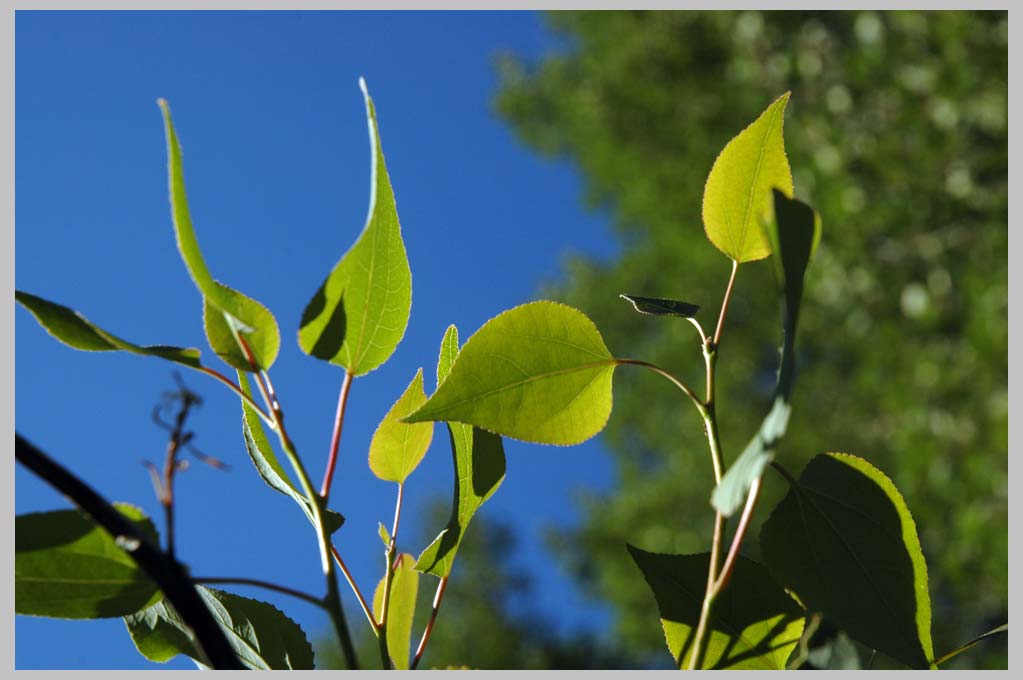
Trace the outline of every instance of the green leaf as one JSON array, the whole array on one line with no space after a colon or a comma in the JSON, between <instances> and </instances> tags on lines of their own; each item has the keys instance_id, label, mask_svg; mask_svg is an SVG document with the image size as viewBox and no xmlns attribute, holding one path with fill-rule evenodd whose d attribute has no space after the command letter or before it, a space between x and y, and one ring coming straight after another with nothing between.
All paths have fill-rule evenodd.
<instances>
[{"instance_id":1,"label":"green leaf","mask_svg":"<svg viewBox=\"0 0 1023 680\"><path fill-rule=\"evenodd\" d=\"M210 273L202 256L192 223L185 189L181 147L175 131L167 102L161 98L158 102L164 117L168 154L168 168L171 210L178 248L190 275L203 297L203 311L206 334L211 347L217 355L234 368L251 371L251 364L235 339L235 332L244 334L260 368L267 369L272 365L278 353L280 341L277 323L271 312L260 303L215 280Z\"/></svg>"},{"instance_id":2,"label":"green leaf","mask_svg":"<svg viewBox=\"0 0 1023 680\"><path fill-rule=\"evenodd\" d=\"M407 418L406 422L437 420L470 424L498 434L536 443L570 445L583 442L602 430L610 414L612 405L612 376L616 363L592 321L579 310L546 300L525 304L507 311L488 321L465 344L447 377L422 407Z\"/></svg>"},{"instance_id":3,"label":"green leaf","mask_svg":"<svg viewBox=\"0 0 1023 680\"><path fill-rule=\"evenodd\" d=\"M760 539L764 560L780 583L795 592L809 610L823 613L856 640L915 668L932 667L931 614L926 565L912 517L900 493L888 477L859 457L832 452L814 457L763 526Z\"/></svg>"},{"instance_id":4,"label":"green leaf","mask_svg":"<svg viewBox=\"0 0 1023 680\"><path fill-rule=\"evenodd\" d=\"M299 346L308 354L343 367L353 376L366 374L384 363L392 354L404 335L411 309L411 276L392 189L381 146L374 104L368 93L364 80L359 79L366 105L371 151L371 181L369 214L364 229L356 242L332 270L306 307L300 322Z\"/></svg>"},{"instance_id":5,"label":"green leaf","mask_svg":"<svg viewBox=\"0 0 1023 680\"><path fill-rule=\"evenodd\" d=\"M797 200L786 198L782 192L775 190L773 194L774 202L774 219L765 225L765 231L776 253L775 270L782 291L784 315L783 322L783 341L780 354L780 366L772 406L757 432L736 461L729 468L712 495L711 501L714 508L726 516L732 516L741 505L752 483L761 476L774 455L775 448L786 431L791 409L791 395L795 378L795 340L805 272L821 231L820 219L811 207Z\"/></svg>"},{"instance_id":6,"label":"green leaf","mask_svg":"<svg viewBox=\"0 0 1023 680\"><path fill-rule=\"evenodd\" d=\"M277 458L263 428L261 419L254 409L246 402L242 400L243 418L243 435L247 451L260 477L272 488L296 501L312 524L316 525L315 516L309 499L292 481ZM338 530L344 523L344 517L332 510L325 510L327 522L328 535ZM252 397L252 390L246 373L238 371L239 388L248 396Z\"/></svg>"},{"instance_id":7,"label":"green leaf","mask_svg":"<svg viewBox=\"0 0 1023 680\"><path fill-rule=\"evenodd\" d=\"M302 629L292 620L275 607L267 603L218 590L197 586L195 587L227 637L229 644L247 668L258 670L312 670L314 666L313 651ZM179 654L184 654L198 661L202 659L191 630L166 600L143 611L124 617L127 628L141 655L155 662L165 662Z\"/></svg>"},{"instance_id":8,"label":"green leaf","mask_svg":"<svg viewBox=\"0 0 1023 680\"><path fill-rule=\"evenodd\" d=\"M406 670L409 666L411 632L418 590L419 573L413 569L414 561L412 554L399 554L393 576L387 614L386 631L388 651L395 669ZM385 579L381 579L376 588L373 601L373 610L377 621L381 621L381 611L383 602Z\"/></svg>"},{"instance_id":9,"label":"green leaf","mask_svg":"<svg viewBox=\"0 0 1023 680\"><path fill-rule=\"evenodd\" d=\"M772 103L760 117L727 144L715 161L707 180L704 191L702 213L705 230L709 239L716 247L738 263L762 259L771 254L771 247L761 229L761 221L771 209L771 189L779 188L790 197L794 191L790 168L785 154L783 135L783 115L790 93L786 92Z\"/></svg>"},{"instance_id":10,"label":"green leaf","mask_svg":"<svg viewBox=\"0 0 1023 680\"><path fill-rule=\"evenodd\" d=\"M369 450L369 465L374 474L381 479L401 484L420 463L428 449L433 435L433 423L406 424L402 419L420 407L426 400L423 384L423 372L420 368L403 394L391 408L376 430L372 438Z\"/></svg>"},{"instance_id":11,"label":"green leaf","mask_svg":"<svg viewBox=\"0 0 1023 680\"><path fill-rule=\"evenodd\" d=\"M803 630L804 618L801 608L772 578L762 565L741 556L737 559L729 586L717 597L712 610L701 669L783 669ZM653 591L658 607L668 647L675 661L681 666L687 665L693 635L699 621L707 580L709 554L671 555L651 553L627 544L628 550Z\"/></svg>"},{"instance_id":12,"label":"green leaf","mask_svg":"<svg viewBox=\"0 0 1023 680\"><path fill-rule=\"evenodd\" d=\"M390 545L391 538L388 530L382 522L378 522L378 534L382 541L385 548L388 548Z\"/></svg>"},{"instance_id":13,"label":"green leaf","mask_svg":"<svg viewBox=\"0 0 1023 680\"><path fill-rule=\"evenodd\" d=\"M423 552L416 563L417 570L443 577L450 575L456 553L472 518L481 505L494 494L504 479L506 466L502 440L499 436L473 426L457 423L448 423L454 469L454 496L451 516L446 527ZM438 386L446 379L459 353L457 328L452 325L447 330L441 344L437 373Z\"/></svg>"},{"instance_id":14,"label":"green leaf","mask_svg":"<svg viewBox=\"0 0 1023 680\"><path fill-rule=\"evenodd\" d=\"M154 356L195 368L201 367L199 349L159 345L153 346L138 346L117 337L96 326L78 312L69 308L21 291L15 291L16 301L23 305L36 319L45 330L59 341L75 349L87 351L112 351L121 350L143 355Z\"/></svg>"},{"instance_id":15,"label":"green leaf","mask_svg":"<svg viewBox=\"0 0 1023 680\"><path fill-rule=\"evenodd\" d=\"M160 600L163 596L157 586L137 565L127 551L134 549L127 538L116 539L80 510L64 510L16 516L15 523L15 612L19 614L74 619L115 617L133 613ZM119 503L114 506L155 544L158 540L154 524L136 507Z\"/></svg>"},{"instance_id":16,"label":"green leaf","mask_svg":"<svg viewBox=\"0 0 1023 680\"><path fill-rule=\"evenodd\" d=\"M632 303L637 312L646 314L663 316L668 315L689 318L694 317L700 308L696 305L675 300L622 294L619 296Z\"/></svg>"}]
</instances>

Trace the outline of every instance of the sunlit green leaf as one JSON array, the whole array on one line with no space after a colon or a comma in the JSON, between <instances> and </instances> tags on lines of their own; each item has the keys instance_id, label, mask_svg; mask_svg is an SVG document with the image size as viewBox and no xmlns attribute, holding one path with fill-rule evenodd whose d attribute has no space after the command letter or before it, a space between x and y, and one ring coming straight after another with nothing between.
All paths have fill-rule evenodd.
<instances>
[{"instance_id":1,"label":"sunlit green leaf","mask_svg":"<svg viewBox=\"0 0 1023 680\"><path fill-rule=\"evenodd\" d=\"M727 588L718 596L712 609L701 669L783 669L803 630L804 616L800 607L772 578L763 565L739 556ZM687 667L694 632L699 621L707 580L709 554L685 555L656 554L628 545L628 550L653 591L658 607L668 647L677 664Z\"/></svg>"},{"instance_id":2,"label":"sunlit green leaf","mask_svg":"<svg viewBox=\"0 0 1023 680\"><path fill-rule=\"evenodd\" d=\"M688 318L694 316L699 310L699 306L675 300L622 294L619 296L630 302L638 312L646 314L663 316L668 315Z\"/></svg>"},{"instance_id":3,"label":"sunlit green leaf","mask_svg":"<svg viewBox=\"0 0 1023 680\"><path fill-rule=\"evenodd\" d=\"M491 497L505 477L505 458L501 437L479 428L459 423L448 423L454 469L454 496L451 516L446 527L423 552L416 563L417 570L443 577L450 574L456 552L474 514L485 501ZM459 352L457 328L453 325L448 328L442 341L437 370L438 386L446 379Z\"/></svg>"},{"instance_id":4,"label":"sunlit green leaf","mask_svg":"<svg viewBox=\"0 0 1023 680\"><path fill-rule=\"evenodd\" d=\"M931 612L926 565L912 517L902 497L890 479L863 459L846 454L832 453L815 456L761 529L762 556L776 578L799 597L808 610L825 614L853 638L914 668L927 668L932 665Z\"/></svg>"},{"instance_id":5,"label":"sunlit green leaf","mask_svg":"<svg viewBox=\"0 0 1023 680\"><path fill-rule=\"evenodd\" d=\"M242 401L243 417L243 435L247 451L259 474L270 487L294 499L314 526L316 522L310 500L306 496L291 480L279 461L263 429L262 422L255 410L246 402ZM344 517L332 510L325 510L328 534L335 532L344 522ZM239 386L243 392L251 397L252 391L247 375L243 371L238 371Z\"/></svg>"},{"instance_id":6,"label":"sunlit green leaf","mask_svg":"<svg viewBox=\"0 0 1023 680\"><path fill-rule=\"evenodd\" d=\"M403 394L392 407L379 425L372 438L369 451L369 465L374 474L382 480L403 483L408 476L418 466L428 449L433 435L433 422L410 424L406 423L401 420L421 406L426 400L423 384L423 371L419 370Z\"/></svg>"},{"instance_id":7,"label":"sunlit green leaf","mask_svg":"<svg viewBox=\"0 0 1023 680\"><path fill-rule=\"evenodd\" d=\"M353 376L363 375L383 364L392 354L404 335L411 309L411 275L396 209L395 201L381 146L375 108L364 81L360 81L366 104L371 150L371 182L369 215L365 226L357 241L332 270L306 307L300 323L299 346L308 354L344 367Z\"/></svg>"},{"instance_id":8,"label":"sunlit green leaf","mask_svg":"<svg viewBox=\"0 0 1023 680\"><path fill-rule=\"evenodd\" d=\"M258 366L263 369L269 368L277 356L280 340L277 322L269 310L258 302L215 280L209 271L200 250L192 223L185 189L181 147L175 131L167 102L161 98L158 102L163 113L167 143L171 210L178 248L191 277L202 295L204 303L203 314L207 338L213 351L234 368L251 371L251 364L235 339L234 332L242 333L250 346Z\"/></svg>"},{"instance_id":9,"label":"sunlit green leaf","mask_svg":"<svg viewBox=\"0 0 1023 680\"><path fill-rule=\"evenodd\" d=\"M571 307L548 301L537 301L511 309L490 320L466 342L447 377L422 407L407 418L406 422L437 420L470 424L498 434L533 442L563 445L577 444L597 434L606 424L612 405L612 375L616 364L592 321L581 312Z\"/></svg>"},{"instance_id":10,"label":"sunlit green leaf","mask_svg":"<svg viewBox=\"0 0 1023 680\"><path fill-rule=\"evenodd\" d=\"M388 606L386 631L388 651L395 669L405 670L409 667L411 632L418 590L419 573L413 569L414 561L413 555L401 554L396 559L397 565L393 575ZM384 594L385 580L381 579L376 588L373 601L373 609L376 619L380 622Z\"/></svg>"},{"instance_id":11,"label":"sunlit green leaf","mask_svg":"<svg viewBox=\"0 0 1023 680\"><path fill-rule=\"evenodd\" d=\"M139 346L121 339L96 326L78 312L69 308L21 291L15 291L16 301L23 305L36 319L45 330L59 341L73 348L88 351L111 351L122 350L142 355L155 356L196 368L200 366L200 353L198 349L158 345L154 346Z\"/></svg>"},{"instance_id":12,"label":"sunlit green leaf","mask_svg":"<svg viewBox=\"0 0 1023 680\"><path fill-rule=\"evenodd\" d=\"M761 116L729 142L718 156L710 172L704 189L702 213L705 230L710 241L720 250L739 263L761 259L771 254L771 247L761 229L761 222L771 209L771 190L778 187L788 196L792 196L793 186L790 168L785 154L783 136L783 115L790 93L786 92L771 104Z\"/></svg>"},{"instance_id":13,"label":"sunlit green leaf","mask_svg":"<svg viewBox=\"0 0 1023 680\"><path fill-rule=\"evenodd\" d=\"M137 565L127 551L134 550L131 539L114 537L78 509L20 515L15 518L15 613L73 619L114 617L133 613L160 600L163 596L157 586ZM155 526L137 507L119 503L114 506L156 545L158 541Z\"/></svg>"},{"instance_id":14,"label":"sunlit green leaf","mask_svg":"<svg viewBox=\"0 0 1023 680\"><path fill-rule=\"evenodd\" d=\"M795 376L795 340L805 272L815 245L820 239L821 221L811 207L797 200L787 198L782 192L775 190L773 194L774 218L767 222L764 229L776 253L774 260L776 273L783 295L783 340L780 356L780 366L772 406L757 432L736 461L730 466L722 480L713 492L711 502L718 511L727 516L733 515L741 505L753 481L760 478L774 455L775 448L786 431L791 409L791 397Z\"/></svg>"},{"instance_id":15,"label":"sunlit green leaf","mask_svg":"<svg viewBox=\"0 0 1023 680\"><path fill-rule=\"evenodd\" d=\"M258 670L312 670L314 666L313 651L302 629L273 605L264 602L201 586L196 586L197 591L224 632L232 649L247 668ZM192 632L169 602L165 601L124 618L133 641L141 654L152 661L164 663L180 653L201 662L202 656L199 652Z\"/></svg>"}]
</instances>

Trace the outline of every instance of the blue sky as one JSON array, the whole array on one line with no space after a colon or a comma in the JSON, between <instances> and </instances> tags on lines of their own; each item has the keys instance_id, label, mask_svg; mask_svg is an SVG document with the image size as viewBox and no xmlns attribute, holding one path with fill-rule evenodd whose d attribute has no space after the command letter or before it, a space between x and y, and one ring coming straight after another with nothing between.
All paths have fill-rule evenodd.
<instances>
[{"instance_id":1,"label":"blue sky","mask_svg":"<svg viewBox=\"0 0 1023 680\"><path fill-rule=\"evenodd\" d=\"M534 12L28 12L16 13L16 288L74 307L103 328L136 343L201 347L208 364L220 363L204 343L198 295L175 249L167 199L165 139L156 98L168 98L185 154L185 175L198 238L214 276L266 304L275 314L282 330L282 351L272 373L295 442L315 480L322 475L342 370L303 355L295 342L300 313L320 282L361 231L368 201L369 151L359 77L364 75L375 103L413 277L412 316L404 339L389 363L353 384L331 504L348 518L338 543L363 590L371 591L380 574L378 523L392 517L395 487L371 476L365 454L373 430L420 366L431 377L444 328L455 322L464 340L490 317L538 296L539 283L555 278L568 251L609 258L617 252L606 217L583 211L580 179L569 164L542 160L521 145L493 112L494 58L501 49L535 59L561 46ZM15 313L17 429L111 499L137 504L163 524L142 459L160 460L167 440L149 417L162 392L173 389L172 364L124 353L78 353L52 340L21 307ZM237 399L206 377L187 371L183 379L206 400L190 422L199 448L234 465L227 474L195 464L177 480L178 552L196 575L263 577L319 594L322 584L314 534L294 504L261 483L244 452ZM515 564L533 572L539 597L528 605L557 619L567 629L601 629L607 614L583 600L544 549L543 528L577 522L572 490L613 485L612 465L598 441L569 449L507 442L508 479L482 513L512 523L521 538ZM192 668L183 657L159 667L138 656L120 620L69 622L18 616L16 620L16 668ZM446 438L439 429L433 448L407 486L403 525L406 537L440 530L418 524L414 511L435 498L450 499L451 467ZM18 514L68 507L65 500L18 466L15 505ZM316 638L328 621L313 606L240 586L234 591L276 603ZM362 624L353 600L344 589L349 621Z\"/></svg>"}]
</instances>

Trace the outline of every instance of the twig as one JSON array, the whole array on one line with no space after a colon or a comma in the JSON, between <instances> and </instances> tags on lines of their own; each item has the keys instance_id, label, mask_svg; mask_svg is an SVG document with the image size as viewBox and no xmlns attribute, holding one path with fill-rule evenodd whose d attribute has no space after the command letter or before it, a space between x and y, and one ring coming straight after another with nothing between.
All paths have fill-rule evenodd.
<instances>
[{"instance_id":1,"label":"twig","mask_svg":"<svg viewBox=\"0 0 1023 680\"><path fill-rule=\"evenodd\" d=\"M432 605L431 613L429 619L410 666L409 670L414 670L417 668L433 630L440 606L448 581L448 576L443 576L440 580Z\"/></svg>"},{"instance_id":2,"label":"twig","mask_svg":"<svg viewBox=\"0 0 1023 680\"><path fill-rule=\"evenodd\" d=\"M244 668L227 641L223 631L212 617L181 564L163 552L121 514L91 488L20 435L16 434L15 459L63 494L113 536L129 539L120 543L126 552L160 588L167 599L194 633L198 649L205 663L213 668L239 670Z\"/></svg>"},{"instance_id":3,"label":"twig","mask_svg":"<svg viewBox=\"0 0 1023 680\"><path fill-rule=\"evenodd\" d=\"M368 604L357 585L352 575L341 557L339 552L332 542L330 547L333 555L338 566L354 593L363 611L370 623L373 631L375 635L379 635L379 626L374 617Z\"/></svg>"},{"instance_id":4,"label":"twig","mask_svg":"<svg viewBox=\"0 0 1023 680\"><path fill-rule=\"evenodd\" d=\"M346 371L340 390L326 469L321 487L320 495L324 500L328 499L331 487L339 450L339 446L348 396L353 378L351 374Z\"/></svg>"},{"instance_id":5,"label":"twig","mask_svg":"<svg viewBox=\"0 0 1023 680\"><path fill-rule=\"evenodd\" d=\"M757 477L752 483L748 494L746 503L735 532L732 543L719 576L714 585L715 596L721 592L728 583L736 562L741 544L748 528L750 519L758 498L762 478Z\"/></svg>"},{"instance_id":6,"label":"twig","mask_svg":"<svg viewBox=\"0 0 1023 680\"><path fill-rule=\"evenodd\" d=\"M403 497L404 484L399 481L395 509L395 513L391 533L390 541L386 551L386 567L383 593L379 625L379 644L382 663L385 670L390 670L392 666L389 654L387 638L387 620L391 590L393 583L394 561Z\"/></svg>"},{"instance_id":7,"label":"twig","mask_svg":"<svg viewBox=\"0 0 1023 680\"><path fill-rule=\"evenodd\" d=\"M323 600L307 593L289 587L258 579L226 577L194 577L193 581L197 583L216 584L232 584L249 585L259 587L289 595L305 601L324 609L326 606Z\"/></svg>"}]
</instances>

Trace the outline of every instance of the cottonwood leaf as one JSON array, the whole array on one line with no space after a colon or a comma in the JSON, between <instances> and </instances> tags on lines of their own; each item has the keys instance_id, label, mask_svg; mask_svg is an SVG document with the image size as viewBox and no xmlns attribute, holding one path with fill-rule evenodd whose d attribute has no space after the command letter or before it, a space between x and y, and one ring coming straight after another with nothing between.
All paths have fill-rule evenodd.
<instances>
[{"instance_id":1,"label":"cottonwood leaf","mask_svg":"<svg viewBox=\"0 0 1023 680\"><path fill-rule=\"evenodd\" d=\"M415 560L412 555L402 553L397 557L395 570L392 579L387 615L386 632L388 651L395 669L404 670L409 668L411 632L418 590L419 573L413 568ZM373 610L377 621L381 622L381 617L385 585L385 579L382 578L376 588L373 601Z\"/></svg>"},{"instance_id":2,"label":"cottonwood leaf","mask_svg":"<svg viewBox=\"0 0 1023 680\"><path fill-rule=\"evenodd\" d=\"M259 414L246 402L242 400L243 418L243 435L247 451L260 477L272 488L296 501L311 523L316 527L316 521L311 501L292 481L278 459L266 435ZM332 534L342 526L345 520L343 516L329 509L324 509L328 534ZM247 375L243 371L238 371L239 388L247 395L252 397L252 390ZM318 497L315 502L321 502Z\"/></svg>"},{"instance_id":3,"label":"cottonwood leaf","mask_svg":"<svg viewBox=\"0 0 1023 680\"><path fill-rule=\"evenodd\" d=\"M790 93L786 92L772 103L755 121L727 144L714 162L705 186L702 207L703 222L707 236L716 247L738 263L762 259L771 254L771 246L761 229L761 222L771 209L771 190L779 187L788 197L793 195L793 183L790 168L785 154L783 135L783 115Z\"/></svg>"},{"instance_id":4,"label":"cottonwood leaf","mask_svg":"<svg viewBox=\"0 0 1023 680\"><path fill-rule=\"evenodd\" d=\"M262 304L215 280L209 271L199 247L191 219L185 187L181 146L174 128L168 103L161 98L158 103L163 113L168 151L168 168L171 210L177 245L187 269L203 298L204 325L208 341L216 354L235 369L253 371L251 363L235 338L236 333L242 334L249 345L259 368L266 369L272 365L278 353L280 341L278 325L272 313Z\"/></svg>"},{"instance_id":5,"label":"cottonwood leaf","mask_svg":"<svg viewBox=\"0 0 1023 680\"><path fill-rule=\"evenodd\" d=\"M411 308L411 276L392 189L381 146L375 107L363 79L359 81L365 99L371 149L371 181L369 213L364 229L356 242L332 270L306 307L300 321L299 344L303 351L315 357L343 367L353 376L366 374L384 363L393 353L405 333Z\"/></svg>"},{"instance_id":6,"label":"cottonwood leaf","mask_svg":"<svg viewBox=\"0 0 1023 680\"><path fill-rule=\"evenodd\" d=\"M775 448L786 431L791 409L791 395L795 379L795 340L805 272L814 249L820 237L821 221L811 207L797 200L787 198L782 192L775 190L773 194L774 216L765 226L765 231L775 251L775 269L782 293L783 305L783 339L780 355L780 365L772 406L757 432L737 459L729 468L720 483L713 492L711 501L714 508L726 516L732 516L741 505L752 483L761 476L774 455Z\"/></svg>"},{"instance_id":7,"label":"cottonwood leaf","mask_svg":"<svg viewBox=\"0 0 1023 680\"><path fill-rule=\"evenodd\" d=\"M381 479L401 484L421 462L429 447L433 434L433 422L409 424L401 420L421 406L426 400L423 384L423 372L420 368L405 391L392 407L379 425L372 438L369 450L369 465L374 474Z\"/></svg>"},{"instance_id":8,"label":"cottonwood leaf","mask_svg":"<svg viewBox=\"0 0 1023 680\"><path fill-rule=\"evenodd\" d=\"M200 367L200 350L193 348L182 348L162 345L148 346L136 345L105 331L91 322L80 313L67 307L21 291L15 291L15 299L30 312L47 332L59 341L75 349L87 351L114 351L121 350L141 355L154 356L195 368Z\"/></svg>"},{"instance_id":9,"label":"cottonwood leaf","mask_svg":"<svg viewBox=\"0 0 1023 680\"><path fill-rule=\"evenodd\" d=\"M639 313L662 316L668 315L689 318L694 317L700 308L696 305L671 299L638 296L634 295L621 294L620 297L630 302Z\"/></svg>"},{"instance_id":10,"label":"cottonwood leaf","mask_svg":"<svg viewBox=\"0 0 1023 680\"><path fill-rule=\"evenodd\" d=\"M256 670L314 670L313 651L302 628L274 606L264 602L201 586L195 586L197 591L226 636L229 644L245 667ZM141 654L150 660L162 663L180 654L190 656L205 668L193 632L167 600L125 618L125 622L134 643Z\"/></svg>"},{"instance_id":11,"label":"cottonwood leaf","mask_svg":"<svg viewBox=\"0 0 1023 680\"><path fill-rule=\"evenodd\" d=\"M72 619L106 618L130 614L161 600L163 595L156 584L140 569L127 551L134 550L131 539L114 537L79 509L19 515L15 520L15 613L22 614ZM157 545L158 539L154 524L137 507L116 502L115 507L145 536Z\"/></svg>"},{"instance_id":12,"label":"cottonwood leaf","mask_svg":"<svg viewBox=\"0 0 1023 680\"><path fill-rule=\"evenodd\" d=\"M447 424L451 446L455 478L452 511L448 524L418 558L415 569L444 578L450 574L456 553L472 518L481 505L494 494L504 479L506 466L502 439L498 436L474 426L451 422ZM452 324L447 330L441 344L437 372L438 387L446 379L459 353L457 328Z\"/></svg>"},{"instance_id":13,"label":"cottonwood leaf","mask_svg":"<svg viewBox=\"0 0 1023 680\"><path fill-rule=\"evenodd\" d=\"M763 558L776 578L799 597L808 610L822 613L855 639L914 668L931 668L934 659L931 637L931 612L926 565L914 522L902 496L888 477L861 458L841 453L828 453L814 457L764 524L760 538Z\"/></svg>"},{"instance_id":14,"label":"cottonwood leaf","mask_svg":"<svg viewBox=\"0 0 1023 680\"><path fill-rule=\"evenodd\" d=\"M583 313L569 306L547 301L526 303L507 311L488 321L465 344L454 363L448 376L423 406L407 418L405 422L443 421L469 424L502 435L530 442L563 445L577 444L597 434L605 426L612 407L612 375L616 364L593 322Z\"/></svg>"},{"instance_id":15,"label":"cottonwood leaf","mask_svg":"<svg viewBox=\"0 0 1023 680\"><path fill-rule=\"evenodd\" d=\"M709 620L705 649L699 669L784 669L788 658L801 637L805 621L802 609L772 578L764 566L741 556L737 559L729 585L716 599ZM694 633L699 621L707 580L710 554L682 555L655 554L627 545L628 550L653 591L658 607L668 647L679 667L687 667Z\"/></svg>"}]
</instances>

